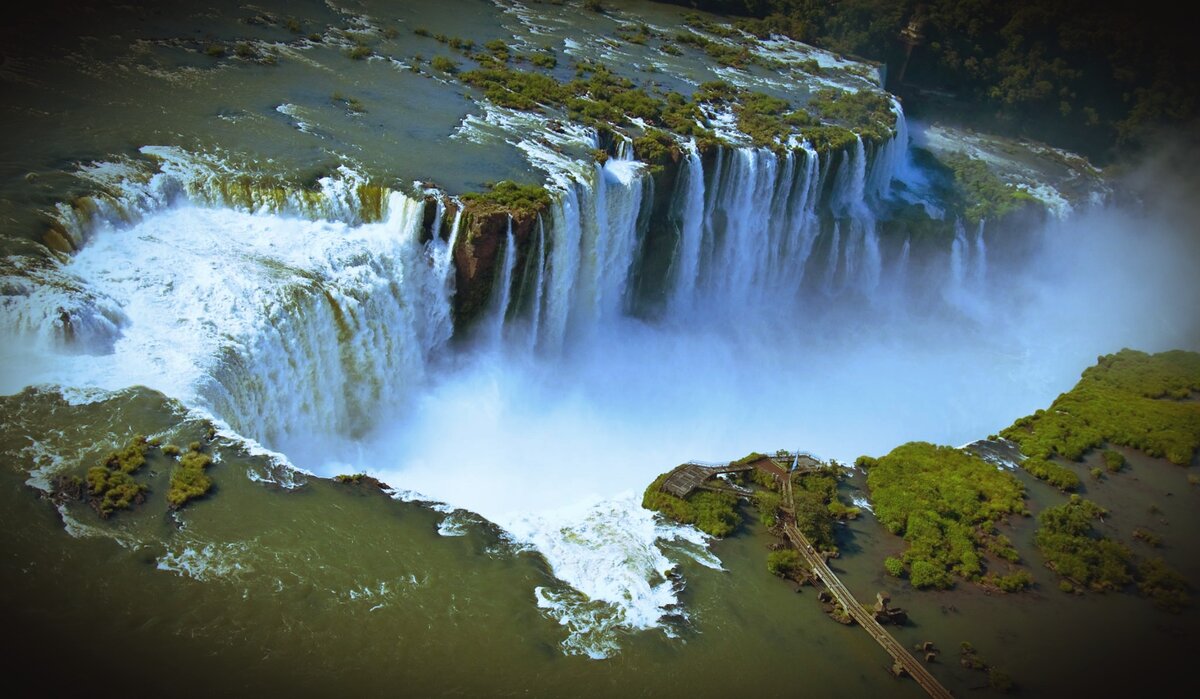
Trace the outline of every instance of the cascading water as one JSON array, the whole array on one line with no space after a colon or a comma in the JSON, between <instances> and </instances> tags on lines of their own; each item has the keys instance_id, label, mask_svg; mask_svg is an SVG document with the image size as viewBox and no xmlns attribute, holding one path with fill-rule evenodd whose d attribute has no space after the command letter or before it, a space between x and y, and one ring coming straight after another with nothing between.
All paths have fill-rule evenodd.
<instances>
[{"instance_id":1,"label":"cascading water","mask_svg":"<svg viewBox=\"0 0 1200 699\"><path fill-rule=\"evenodd\" d=\"M75 301L75 309L104 298L93 315L107 319L113 354L87 360L107 370L90 374L104 388L144 382L211 412L246 436L307 461L300 464L319 471L342 470L345 452L362 454L349 467L376 470L401 486L478 511L543 552L557 575L589 598L581 601L569 589L539 590L538 601L572 628L567 649L599 656L612 652L615 628L650 628L676 599L672 585L659 579L668 565L654 540L695 537L687 530L653 525L632 494L564 507L506 505L494 475L535 459L540 447L519 440L555 429L555 416L524 419L529 406L508 404L500 372L530 371L540 405L562 400L561 381L580 382L606 402L685 406L689 374L660 386L655 375L672 370L651 361L641 384L655 387L643 395L598 364L547 379L563 356L639 356L644 328L631 324L633 286L648 235L673 235L662 291L668 325L690 325L702 333L727 327L708 320L713 314L751 323L768 310L783 317L801 307L805 280L836 298L848 291L870 295L878 287L882 265L872 208L903 159L903 129L896 138L871 154L860 139L842 153L820 153L806 146L781 154L763 148L724 148L706 158L689 142L666 216L671 231L646 231L653 189L650 175L624 140L606 163L551 170L552 203L522 248L510 221L501 242L491 300L478 321L477 363L486 378L464 395L430 369L453 334L454 249L465 225L462 205L456 207L446 241L440 237L448 202L431 190L416 196L370 190L350 172L324 180L318 194L244 193L231 202L218 177L182 174L196 167L178 153L169 153L158 175L124 184L147 213L132 231L105 226L64 270L92 295ZM493 455L476 479L420 468L421 463L457 463L458 441L442 439L441 409L425 395L453 397L447 424L470 426ZM646 453L611 453L618 445L603 441L613 478L636 464L635 483L680 457L668 442ZM626 407L591 414L585 403L562 408L582 412L583 433L563 428L581 444L627 426L611 423ZM110 268L111 259L147 260L151 268L134 276ZM438 198L429 242L421 243L427 195ZM548 489L548 499L595 491L565 485ZM658 337L648 347L654 354L690 338ZM709 344L713 361L733 362L720 344ZM548 365L523 369L531 347ZM475 498L462 483L493 483ZM210 256L221 245L232 251L232 260ZM752 366L769 366L778 360L768 353ZM504 440L517 440L514 453L503 452ZM554 462L535 473L570 468ZM540 490L525 482L521 497ZM896 264L908 263L907 244Z\"/></svg>"}]
</instances>

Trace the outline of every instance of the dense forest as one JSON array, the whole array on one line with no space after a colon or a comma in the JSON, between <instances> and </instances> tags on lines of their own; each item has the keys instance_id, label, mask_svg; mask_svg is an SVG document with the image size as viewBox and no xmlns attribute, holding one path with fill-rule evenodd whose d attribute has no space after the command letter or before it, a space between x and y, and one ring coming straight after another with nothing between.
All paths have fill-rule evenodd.
<instances>
[{"instance_id":1,"label":"dense forest","mask_svg":"<svg viewBox=\"0 0 1200 699\"><path fill-rule=\"evenodd\" d=\"M915 115L935 104L939 115L952 113L988 129L1034 137L1105 160L1146 146L1164 126L1193 125L1197 114L1196 76L1200 71L1196 52L1185 42L1193 27L1182 4L1155 0L1143 3L1108 3L1067 0L1048 2L1027 0L663 0L677 4L740 17L739 27L758 35L782 34L838 52L887 63L888 88L905 98L907 111Z\"/></svg>"}]
</instances>

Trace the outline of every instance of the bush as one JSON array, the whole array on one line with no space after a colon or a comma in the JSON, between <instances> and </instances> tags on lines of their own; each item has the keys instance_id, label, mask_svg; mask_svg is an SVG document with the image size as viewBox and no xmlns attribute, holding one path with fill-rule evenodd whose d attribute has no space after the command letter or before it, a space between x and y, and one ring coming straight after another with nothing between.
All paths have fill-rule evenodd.
<instances>
[{"instance_id":1,"label":"bush","mask_svg":"<svg viewBox=\"0 0 1200 699\"><path fill-rule=\"evenodd\" d=\"M1190 599L1188 592L1189 586L1185 578L1169 566L1159 557L1143 560L1138 567L1138 590L1142 595L1150 598L1156 606L1168 611L1179 612L1189 605Z\"/></svg>"},{"instance_id":2,"label":"bush","mask_svg":"<svg viewBox=\"0 0 1200 699\"><path fill-rule=\"evenodd\" d=\"M996 220L1005 216L1029 203L1038 202L1036 198L1014 185L1004 182L990 170L984 161L962 154L957 153L944 158L944 162L953 172L957 189L966 205L963 215L969 222L978 223L981 219Z\"/></svg>"},{"instance_id":3,"label":"bush","mask_svg":"<svg viewBox=\"0 0 1200 699\"><path fill-rule=\"evenodd\" d=\"M1003 592L1010 593L1022 591L1031 587L1034 582L1032 575L1028 572L1023 570L1019 570L1007 575L999 576L990 576L989 581Z\"/></svg>"},{"instance_id":4,"label":"bush","mask_svg":"<svg viewBox=\"0 0 1200 699\"><path fill-rule=\"evenodd\" d=\"M430 64L433 69L448 74L454 74L458 72L458 63L444 56L434 56L431 60Z\"/></svg>"},{"instance_id":5,"label":"bush","mask_svg":"<svg viewBox=\"0 0 1200 699\"><path fill-rule=\"evenodd\" d=\"M1073 471L1049 460L1041 458L1031 457L1022 462L1021 467L1035 477L1063 491L1075 491L1080 485L1080 479Z\"/></svg>"},{"instance_id":6,"label":"bush","mask_svg":"<svg viewBox=\"0 0 1200 699\"><path fill-rule=\"evenodd\" d=\"M919 559L912 562L910 569L910 582L915 588L922 589L926 588L945 589L953 587L953 580L946 572L945 568L929 560Z\"/></svg>"},{"instance_id":7,"label":"bush","mask_svg":"<svg viewBox=\"0 0 1200 699\"><path fill-rule=\"evenodd\" d=\"M530 56L530 61L536 66L548 69L554 69L557 65L557 59L554 55L547 53L536 53Z\"/></svg>"},{"instance_id":8,"label":"bush","mask_svg":"<svg viewBox=\"0 0 1200 699\"><path fill-rule=\"evenodd\" d=\"M905 570L903 562L901 559L893 557L887 557L884 562L884 566L887 572L891 575L898 578L903 577Z\"/></svg>"},{"instance_id":9,"label":"bush","mask_svg":"<svg viewBox=\"0 0 1200 699\"><path fill-rule=\"evenodd\" d=\"M799 553L793 549L782 549L784 550L772 551L767 558L767 569L773 575L786 578L792 577L801 570L802 563Z\"/></svg>"},{"instance_id":10,"label":"bush","mask_svg":"<svg viewBox=\"0 0 1200 699\"><path fill-rule=\"evenodd\" d=\"M1098 505L1073 495L1067 503L1044 510L1038 518L1039 527L1035 535L1035 543L1045 559L1047 567L1071 583L1072 587L1085 586L1096 591L1118 590L1132 582L1132 554L1126 547L1103 536L1092 527L1092 521L1106 513Z\"/></svg>"},{"instance_id":11,"label":"bush","mask_svg":"<svg viewBox=\"0 0 1200 699\"><path fill-rule=\"evenodd\" d=\"M1132 534L1134 539L1141 541L1152 547L1157 548L1162 545L1161 537L1148 530L1140 528L1135 528Z\"/></svg>"},{"instance_id":12,"label":"bush","mask_svg":"<svg viewBox=\"0 0 1200 699\"><path fill-rule=\"evenodd\" d=\"M204 471L212 462L211 456L200 451L199 443L193 443L193 447L180 458L177 466L172 474L167 495L167 500L171 509L178 509L191 500L204 496L211 490L213 483Z\"/></svg>"},{"instance_id":13,"label":"bush","mask_svg":"<svg viewBox=\"0 0 1200 699\"><path fill-rule=\"evenodd\" d=\"M190 500L200 497L208 493L212 486L212 481L201 469L193 468L178 468L172 475L167 495L167 499L172 509L178 509Z\"/></svg>"},{"instance_id":14,"label":"bush","mask_svg":"<svg viewBox=\"0 0 1200 699\"><path fill-rule=\"evenodd\" d=\"M1121 453L1107 448L1103 453L1103 458L1106 468L1109 472L1114 473L1121 471L1126 464L1126 459Z\"/></svg>"},{"instance_id":15,"label":"bush","mask_svg":"<svg viewBox=\"0 0 1200 699\"><path fill-rule=\"evenodd\" d=\"M346 55L353 60L362 60L371 56L373 52L370 47L361 44L355 46L348 51Z\"/></svg>"},{"instance_id":16,"label":"bush","mask_svg":"<svg viewBox=\"0 0 1200 699\"><path fill-rule=\"evenodd\" d=\"M127 474L134 473L143 466L146 460L146 453L150 446L145 436L139 434L134 436L126 446L118 450L109 453L105 460L105 464L108 468L115 469Z\"/></svg>"}]
</instances>

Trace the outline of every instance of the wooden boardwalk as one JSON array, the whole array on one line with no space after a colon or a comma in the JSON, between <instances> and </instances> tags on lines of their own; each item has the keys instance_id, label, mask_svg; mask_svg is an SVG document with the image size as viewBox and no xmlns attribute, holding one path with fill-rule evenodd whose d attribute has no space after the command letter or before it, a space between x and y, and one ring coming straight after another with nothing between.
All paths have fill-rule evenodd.
<instances>
[{"instance_id":1,"label":"wooden boardwalk","mask_svg":"<svg viewBox=\"0 0 1200 699\"><path fill-rule=\"evenodd\" d=\"M926 667L901 644L878 622L870 611L861 605L829 567L825 559L796 527L790 519L785 524L784 529L790 541L816 575L855 622L872 636L893 658L897 666L901 668L910 676L934 699L952 699L953 695L930 673ZM785 479L783 491L785 508L790 515L793 505L791 479Z\"/></svg>"},{"instance_id":2,"label":"wooden boardwalk","mask_svg":"<svg viewBox=\"0 0 1200 699\"><path fill-rule=\"evenodd\" d=\"M720 474L750 471L756 469L762 470L780 479L787 480L787 476L792 468L808 470L820 467L819 462L810 455L797 453L784 456L766 456L750 462L742 463L710 463L691 461L682 464L671 471L660 489L677 497L684 498L696 489L714 489L703 485L709 480Z\"/></svg>"}]
</instances>

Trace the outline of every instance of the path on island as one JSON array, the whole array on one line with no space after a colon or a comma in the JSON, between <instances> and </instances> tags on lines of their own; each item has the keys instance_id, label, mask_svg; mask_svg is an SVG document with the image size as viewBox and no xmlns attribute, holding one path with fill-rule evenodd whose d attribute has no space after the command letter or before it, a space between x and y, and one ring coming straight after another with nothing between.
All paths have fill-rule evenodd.
<instances>
[{"instance_id":1,"label":"path on island","mask_svg":"<svg viewBox=\"0 0 1200 699\"><path fill-rule=\"evenodd\" d=\"M829 567L825 559L796 527L794 521L794 506L791 478L784 478L783 483L783 507L786 511L784 529L790 541L813 571L851 618L874 638L893 658L896 664L921 685L930 696L936 699L952 699L953 695L929 672L927 668L893 637L851 593Z\"/></svg>"},{"instance_id":2,"label":"path on island","mask_svg":"<svg viewBox=\"0 0 1200 699\"><path fill-rule=\"evenodd\" d=\"M743 463L708 463L693 461L680 465L669 474L660 489L682 498L696 489L731 490L730 486L709 486L706 481L720 474L749 471L757 468L780 480L784 515L784 530L789 540L807 564L852 619L878 642L894 659L895 665L912 677L933 699L953 699L953 695L930 673L928 669L891 635L853 595L828 566L825 558L798 529L795 525L791 474L796 471L812 471L821 468L820 463L810 455L799 453L766 457Z\"/></svg>"}]
</instances>

